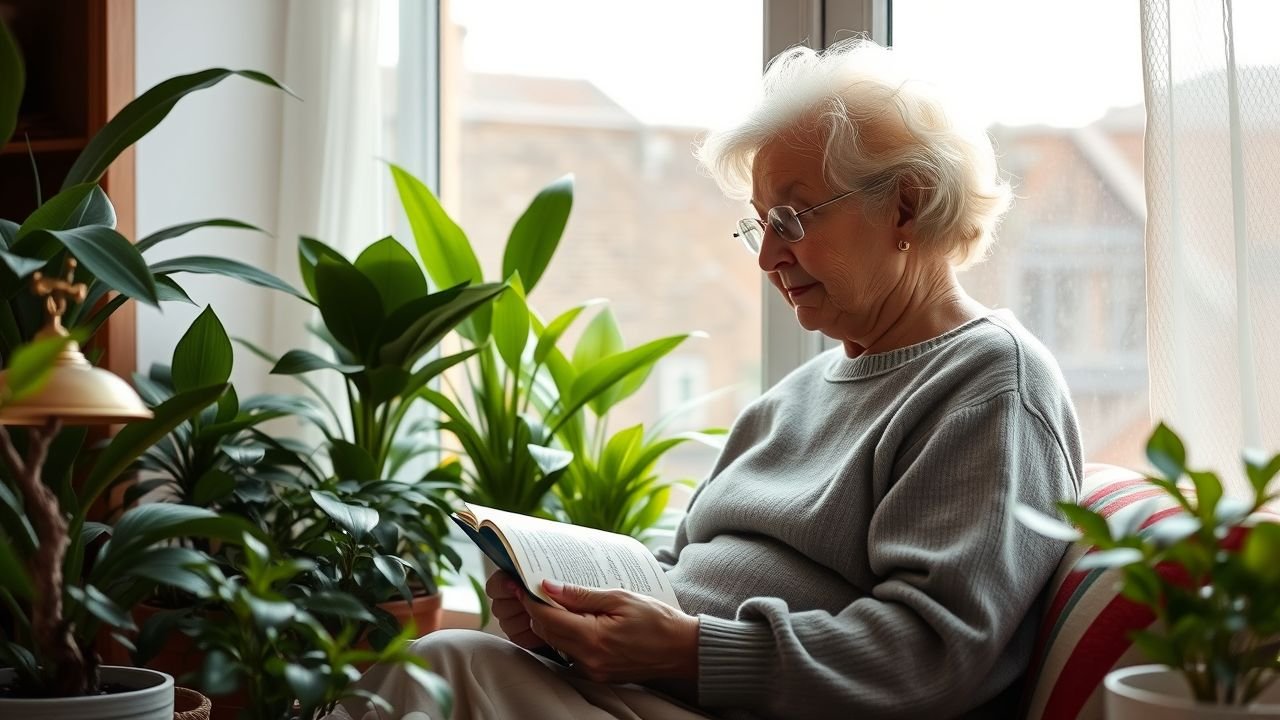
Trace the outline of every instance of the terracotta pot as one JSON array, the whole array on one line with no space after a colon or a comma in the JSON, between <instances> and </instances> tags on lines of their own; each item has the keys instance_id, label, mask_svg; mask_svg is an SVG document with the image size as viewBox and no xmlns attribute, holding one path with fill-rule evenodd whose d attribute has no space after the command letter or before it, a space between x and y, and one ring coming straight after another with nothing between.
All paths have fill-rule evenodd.
<instances>
[{"instance_id":1,"label":"terracotta pot","mask_svg":"<svg viewBox=\"0 0 1280 720\"><path fill-rule=\"evenodd\" d=\"M1231 720L1280 719L1280 683L1272 684L1253 704L1246 706L1207 705L1195 701L1182 674L1163 665L1142 665L1112 671L1104 679L1106 716L1109 720Z\"/></svg>"},{"instance_id":2,"label":"terracotta pot","mask_svg":"<svg viewBox=\"0 0 1280 720\"><path fill-rule=\"evenodd\" d=\"M126 692L90 696L55 698L0 698L0 717L27 720L172 720L174 701L173 678L162 672L138 668L103 666L100 671L101 683L116 684L133 689ZM11 669L0 669L0 685L11 683L16 673Z\"/></svg>"},{"instance_id":3,"label":"terracotta pot","mask_svg":"<svg viewBox=\"0 0 1280 720\"><path fill-rule=\"evenodd\" d=\"M388 612L396 618L403 627L412 619L418 636L440 629L443 617L442 595L438 592L430 595L415 595L410 603L403 600L390 601L378 604L379 608Z\"/></svg>"}]
</instances>

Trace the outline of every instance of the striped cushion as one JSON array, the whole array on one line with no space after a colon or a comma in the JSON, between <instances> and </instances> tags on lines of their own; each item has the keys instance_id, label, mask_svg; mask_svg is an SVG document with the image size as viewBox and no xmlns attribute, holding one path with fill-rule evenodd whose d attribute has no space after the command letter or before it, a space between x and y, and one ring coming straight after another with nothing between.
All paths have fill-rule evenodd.
<instances>
[{"instance_id":1,"label":"striped cushion","mask_svg":"<svg viewBox=\"0 0 1280 720\"><path fill-rule=\"evenodd\" d=\"M1077 542L1068 549L1048 587L1048 605L1042 620L1028 676L1030 693L1025 702L1027 720L1103 720L1103 679L1111 670L1149 662L1131 642L1130 632L1148 627L1154 620L1153 612L1119 595L1121 573L1113 569L1078 571L1074 566L1091 548ZM1179 505L1161 489L1150 484L1140 473L1109 465L1087 464L1080 503L1107 518L1135 504L1153 499L1139 527L1143 531L1179 513ZM1226 542L1237 545L1241 536L1233 533Z\"/></svg>"}]
</instances>

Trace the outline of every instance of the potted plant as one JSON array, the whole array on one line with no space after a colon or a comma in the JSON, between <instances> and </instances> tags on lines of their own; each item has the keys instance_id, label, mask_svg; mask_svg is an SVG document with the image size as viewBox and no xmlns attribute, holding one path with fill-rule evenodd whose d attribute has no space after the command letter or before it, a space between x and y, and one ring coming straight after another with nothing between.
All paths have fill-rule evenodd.
<instances>
[{"instance_id":1,"label":"potted plant","mask_svg":"<svg viewBox=\"0 0 1280 720\"><path fill-rule=\"evenodd\" d=\"M240 519L221 517L209 509L170 505L146 505L127 510L112 526L87 520L88 511L144 449L222 392L225 386L213 385L179 394L155 410L153 419L128 424L94 459L81 487L72 487L72 458L48 455L61 426L56 417L28 433L25 459L0 427L0 447L6 470L0 488L0 563L7 581L0 591L9 621L0 636L0 673L0 715L17 717L40 713L42 717L93 718L105 716L151 718L172 712L172 681L162 674L127 668L100 668L95 647L101 630L131 630L128 609L160 583L184 584L192 577L182 566L200 558L196 551L166 544L173 538L197 536L236 542L251 528ZM27 391L33 367L52 365L50 338L17 349L3 380L8 402Z\"/></svg>"},{"instance_id":2,"label":"potted plant","mask_svg":"<svg viewBox=\"0 0 1280 720\"><path fill-rule=\"evenodd\" d=\"M293 523L285 529L293 533L287 544L315 562L310 581L317 587L335 587L350 593L373 608L377 624L371 639L380 646L399 631L397 619L413 615L421 632L438 627L442 610L436 579L447 563L456 569L460 560L448 544L448 491L457 487L456 471L439 467L409 478L399 471L412 458L430 449L412 436L407 414L435 377L475 353L473 349L445 357L429 356L447 334L503 291L503 284L459 284L431 293L416 259L391 236L376 241L351 262L327 244L305 237L299 240L300 271L310 298L319 309L322 324L312 330L329 347L331 358L298 348L276 358L258 348L247 346L274 363L271 373L295 375L312 390L313 400L307 405L307 419L320 430L333 472L304 473L311 480L286 489L279 500L304 515L310 507L312 523ZM346 402L334 402L304 376L320 371L340 374Z\"/></svg>"},{"instance_id":3,"label":"potted plant","mask_svg":"<svg viewBox=\"0 0 1280 720\"><path fill-rule=\"evenodd\" d=\"M664 516L673 484L683 484L692 488L694 479L671 480L664 478L657 471L658 462L666 453L685 442L697 441L719 449L722 429L664 434L665 426L687 408L677 408L647 431L643 424L632 425L609 435L609 413L619 403L640 389L649 376L652 365L645 365L623 381L586 403L587 423L564 424L557 436L574 457L553 492L559 504L555 512L561 519L574 524L629 535L645 541ZM598 313L586 327L574 350L571 364L579 373L601 361L624 351L624 342L612 312L606 307Z\"/></svg>"},{"instance_id":4,"label":"potted plant","mask_svg":"<svg viewBox=\"0 0 1280 720\"><path fill-rule=\"evenodd\" d=\"M1149 439L1145 453L1158 473L1147 480L1177 505L1178 515L1143 528L1148 513L1140 506L1107 518L1079 504L1059 503L1071 526L1026 507L1017 508L1018 518L1033 529L1051 537L1085 542L1097 548L1077 563L1077 570L1113 569L1118 575L1124 597L1149 609L1156 621L1149 629L1133 633L1133 640L1155 664L1115 670L1106 677L1108 717L1118 719L1280 717L1280 612L1280 522L1267 518L1265 505L1280 496L1267 490L1280 468L1280 455L1268 458L1246 452L1244 466L1252 488L1252 498L1225 496L1222 481L1215 473L1187 468L1184 444L1174 432L1161 423Z\"/></svg>"},{"instance_id":5,"label":"potted plant","mask_svg":"<svg viewBox=\"0 0 1280 720\"><path fill-rule=\"evenodd\" d=\"M378 695L352 687L359 676L357 666L375 663L404 665L409 677L420 683L448 713L451 695L443 679L427 671L425 661L408 651L408 642L416 635L412 622L379 651L355 646L360 626L373 619L359 600L335 590L305 591L298 578L312 569L310 561L281 555L251 535L245 535L228 566L207 558L186 567L200 579L193 589L198 600L214 611L182 614L177 624L203 651L205 660L199 671L199 686L219 695L241 692L245 702L239 717L251 720L310 720L330 712L340 700L351 699L366 702L390 714L392 708ZM139 637L139 646L153 645L166 636L152 624Z\"/></svg>"},{"instance_id":6,"label":"potted plant","mask_svg":"<svg viewBox=\"0 0 1280 720\"><path fill-rule=\"evenodd\" d=\"M581 409L590 402L611 392L624 397L638 387L654 364L689 336L667 336L618 353L583 354L572 364L555 345L591 301L569 309L545 324L526 302L526 292L533 290L551 261L567 223L573 196L573 176L564 176L542 189L517 221L504 248L502 270L510 288L489 307L481 308L457 328L466 351L467 388L458 391L446 376L447 393L424 387L421 394L442 413L439 428L456 437L463 463L464 498L470 502L521 514L547 514L546 496L569 466L574 454L554 441L561 430L578 437L583 420ZM437 285L482 281L480 265L466 235L448 215L425 184L394 164L391 171L426 269Z\"/></svg>"}]
</instances>

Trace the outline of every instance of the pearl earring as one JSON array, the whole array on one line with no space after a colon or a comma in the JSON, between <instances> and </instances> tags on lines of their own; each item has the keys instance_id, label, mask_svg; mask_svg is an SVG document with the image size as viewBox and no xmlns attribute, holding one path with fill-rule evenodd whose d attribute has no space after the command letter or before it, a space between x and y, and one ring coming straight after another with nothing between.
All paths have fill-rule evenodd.
<instances>
[{"instance_id":1,"label":"pearl earring","mask_svg":"<svg viewBox=\"0 0 1280 720\"><path fill-rule=\"evenodd\" d=\"M898 248L900 252L907 252L910 248L910 242L905 240L901 240L898 244Z\"/></svg>"}]
</instances>

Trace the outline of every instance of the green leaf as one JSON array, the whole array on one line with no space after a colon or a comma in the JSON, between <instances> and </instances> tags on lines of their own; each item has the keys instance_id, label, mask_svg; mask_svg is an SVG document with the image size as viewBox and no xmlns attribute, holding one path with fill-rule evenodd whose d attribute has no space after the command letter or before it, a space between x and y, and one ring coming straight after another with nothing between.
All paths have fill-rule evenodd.
<instances>
[{"instance_id":1,"label":"green leaf","mask_svg":"<svg viewBox=\"0 0 1280 720\"><path fill-rule=\"evenodd\" d=\"M303 709L313 709L324 701L328 687L328 679L325 673L319 669L313 669L294 663L287 663L284 670L285 679Z\"/></svg>"},{"instance_id":2,"label":"green leaf","mask_svg":"<svg viewBox=\"0 0 1280 720\"><path fill-rule=\"evenodd\" d=\"M216 401L226 389L225 383L177 394L152 410L155 417L149 420L129 424L118 433L98 458L82 489L82 508L90 508L105 489L117 478L148 448L152 446L176 427Z\"/></svg>"},{"instance_id":3,"label":"green leaf","mask_svg":"<svg viewBox=\"0 0 1280 720\"><path fill-rule=\"evenodd\" d=\"M1245 540L1242 556L1246 567L1273 586L1280 583L1280 523L1264 522L1256 525L1250 529Z\"/></svg>"},{"instance_id":4,"label":"green leaf","mask_svg":"<svg viewBox=\"0 0 1280 720\"><path fill-rule=\"evenodd\" d=\"M507 241L503 259L503 276L508 277L517 272L525 280L527 291L532 291L540 279L553 256L561 239L572 207L574 184L574 175L566 174L541 190L515 224Z\"/></svg>"},{"instance_id":5,"label":"green leaf","mask_svg":"<svg viewBox=\"0 0 1280 720\"><path fill-rule=\"evenodd\" d=\"M14 351L8 367L4 374L4 385L0 393L0 406L18 401L39 391L47 380L55 359L72 340L70 336L41 338L20 346Z\"/></svg>"},{"instance_id":6,"label":"green leaf","mask_svg":"<svg viewBox=\"0 0 1280 720\"><path fill-rule=\"evenodd\" d=\"M194 505L203 507L215 504L227 498L234 492L236 485L236 479L226 472L215 468L208 471L196 481L190 501Z\"/></svg>"},{"instance_id":7,"label":"green leaf","mask_svg":"<svg viewBox=\"0 0 1280 720\"><path fill-rule=\"evenodd\" d=\"M1141 551L1135 548L1125 547L1106 549L1085 554L1075 565L1075 569L1079 571L1086 571L1101 568L1108 568L1119 567L1140 562L1144 559Z\"/></svg>"},{"instance_id":8,"label":"green leaf","mask_svg":"<svg viewBox=\"0 0 1280 720\"><path fill-rule=\"evenodd\" d=\"M136 630L136 626L129 615L117 605L114 601L92 585L87 585L83 588L75 585L67 585L66 590L68 595L83 606L94 616L110 626L130 630Z\"/></svg>"},{"instance_id":9,"label":"green leaf","mask_svg":"<svg viewBox=\"0 0 1280 720\"><path fill-rule=\"evenodd\" d=\"M209 227L244 229L260 232L269 236L268 232L254 225L233 219L221 218L216 218L192 222L168 227L155 232L138 241L135 246L139 253L143 253L158 244L167 240L182 236L194 230Z\"/></svg>"},{"instance_id":10,"label":"green leaf","mask_svg":"<svg viewBox=\"0 0 1280 720\"><path fill-rule=\"evenodd\" d=\"M257 626L263 629L277 628L287 624L292 620L297 610L295 605L291 602L280 600L269 600L250 594L245 594L245 601Z\"/></svg>"},{"instance_id":11,"label":"green leaf","mask_svg":"<svg viewBox=\"0 0 1280 720\"><path fill-rule=\"evenodd\" d=\"M493 301L492 310L492 335L499 354L510 369L518 373L522 365L522 356L528 340L530 325L530 311L526 304L519 274L515 274L508 279L508 288Z\"/></svg>"},{"instance_id":12,"label":"green leaf","mask_svg":"<svg viewBox=\"0 0 1280 720\"><path fill-rule=\"evenodd\" d=\"M173 387L178 393L211 385L226 383L230 378L233 362L233 350L227 333L211 306L207 306L192 324L176 345L173 355L171 368Z\"/></svg>"},{"instance_id":13,"label":"green leaf","mask_svg":"<svg viewBox=\"0 0 1280 720\"><path fill-rule=\"evenodd\" d=\"M527 450L535 463L544 475L551 475L564 469L573 461L574 454L564 450L532 444L527 444Z\"/></svg>"},{"instance_id":14,"label":"green leaf","mask_svg":"<svg viewBox=\"0 0 1280 720\"><path fill-rule=\"evenodd\" d=\"M66 188L48 200L29 215L19 228L13 242L9 244L9 249L20 255L48 260L54 254L57 246L26 238L39 230L62 230L77 227L76 219L82 215L88 199L96 190L100 191L96 183L86 183Z\"/></svg>"},{"instance_id":15,"label":"green leaf","mask_svg":"<svg viewBox=\"0 0 1280 720\"><path fill-rule=\"evenodd\" d=\"M21 52L16 42L4 22L0 20L0 87L0 146L8 143L17 125L19 110L25 87L25 72Z\"/></svg>"},{"instance_id":16,"label":"green leaf","mask_svg":"<svg viewBox=\"0 0 1280 720\"><path fill-rule=\"evenodd\" d=\"M385 317L382 302L378 291L367 277L352 265L339 263L323 257L316 266L315 277L317 300L325 325L336 340L360 358L367 358L375 342Z\"/></svg>"},{"instance_id":17,"label":"green leaf","mask_svg":"<svg viewBox=\"0 0 1280 720\"><path fill-rule=\"evenodd\" d=\"M373 284L381 298L383 307L388 314L412 300L428 294L428 286L415 258L393 237L387 236L367 247L357 258L354 264Z\"/></svg>"},{"instance_id":18,"label":"green leaf","mask_svg":"<svg viewBox=\"0 0 1280 720\"><path fill-rule=\"evenodd\" d=\"M626 348L614 315L609 307L605 307L590 321L580 337L574 350L572 362L579 375L603 359L621 352Z\"/></svg>"},{"instance_id":19,"label":"green leaf","mask_svg":"<svg viewBox=\"0 0 1280 720\"><path fill-rule=\"evenodd\" d=\"M189 295L178 283L168 276L160 276L155 278L157 298L160 302L181 302L192 305L196 304Z\"/></svg>"},{"instance_id":20,"label":"green leaf","mask_svg":"<svg viewBox=\"0 0 1280 720\"><path fill-rule=\"evenodd\" d=\"M227 652L219 649L213 649L206 654L200 674L199 685L203 692L214 696L231 694L240 688L239 670L235 662Z\"/></svg>"},{"instance_id":21,"label":"green leaf","mask_svg":"<svg viewBox=\"0 0 1280 720\"><path fill-rule=\"evenodd\" d=\"M431 361L412 374L402 391L406 397L414 395L429 382L444 371L457 364L464 361L478 353L482 349L473 347L458 353Z\"/></svg>"},{"instance_id":22,"label":"green leaf","mask_svg":"<svg viewBox=\"0 0 1280 720\"><path fill-rule=\"evenodd\" d=\"M333 440L328 447L335 474L339 480L353 480L362 481L379 479L375 462L368 452L363 448L344 440Z\"/></svg>"},{"instance_id":23,"label":"green leaf","mask_svg":"<svg viewBox=\"0 0 1280 720\"><path fill-rule=\"evenodd\" d=\"M1197 508L1202 522L1209 523L1214 520L1218 504L1223 495L1223 487L1219 478L1211 472L1187 471L1195 487Z\"/></svg>"},{"instance_id":24,"label":"green leaf","mask_svg":"<svg viewBox=\"0 0 1280 720\"><path fill-rule=\"evenodd\" d=\"M1202 523L1198 518L1185 514L1179 514L1174 516L1165 518L1153 524L1145 536L1150 541L1158 547L1163 548L1174 544L1198 532L1202 528Z\"/></svg>"},{"instance_id":25,"label":"green leaf","mask_svg":"<svg viewBox=\"0 0 1280 720\"><path fill-rule=\"evenodd\" d=\"M124 569L124 574L133 577L140 577L161 585L177 588L198 597L207 589L207 582L189 568L194 565L198 566L209 562L208 556L198 551L188 548L169 546L154 546L143 549Z\"/></svg>"},{"instance_id":26,"label":"green leaf","mask_svg":"<svg viewBox=\"0 0 1280 720\"><path fill-rule=\"evenodd\" d=\"M315 268L321 258L329 258L338 263L351 265L348 260L338 251L318 240L304 236L300 236L298 249L300 274L304 282L304 286L312 298L317 298L314 280Z\"/></svg>"},{"instance_id":27,"label":"green leaf","mask_svg":"<svg viewBox=\"0 0 1280 720\"><path fill-rule=\"evenodd\" d=\"M1068 520L1083 531L1083 540L1096 545L1107 545L1113 541L1110 527L1104 517L1096 512L1070 503L1060 502L1057 507L1067 516Z\"/></svg>"},{"instance_id":28,"label":"green leaf","mask_svg":"<svg viewBox=\"0 0 1280 720\"><path fill-rule=\"evenodd\" d=\"M362 603L347 593L332 591L322 590L304 598L300 601L308 611L313 613L332 616L343 619L372 622L373 616Z\"/></svg>"},{"instance_id":29,"label":"green leaf","mask_svg":"<svg viewBox=\"0 0 1280 720\"><path fill-rule=\"evenodd\" d=\"M379 521L379 513L373 509L343 503L330 493L312 490L310 494L317 505L340 527L358 541L367 538Z\"/></svg>"},{"instance_id":30,"label":"green leaf","mask_svg":"<svg viewBox=\"0 0 1280 720\"><path fill-rule=\"evenodd\" d=\"M1014 508L1013 512L1015 519L1036 533L1053 539L1071 542L1080 540L1082 536L1077 529L1059 520L1041 512L1027 505L1019 503Z\"/></svg>"},{"instance_id":31,"label":"green leaf","mask_svg":"<svg viewBox=\"0 0 1280 720\"><path fill-rule=\"evenodd\" d=\"M214 420L215 424L228 422L236 418L239 413L239 400L238 395L234 387L228 387L226 392L217 400L217 410Z\"/></svg>"},{"instance_id":32,"label":"green leaf","mask_svg":"<svg viewBox=\"0 0 1280 720\"><path fill-rule=\"evenodd\" d=\"M36 271L42 269L47 261L29 258L6 251L0 251L0 259L13 275L13 280L21 281Z\"/></svg>"},{"instance_id":33,"label":"green leaf","mask_svg":"<svg viewBox=\"0 0 1280 720\"><path fill-rule=\"evenodd\" d=\"M407 385L410 376L408 372L400 367L388 366L374 369L368 373L369 389L366 401L373 406L379 406L401 395Z\"/></svg>"},{"instance_id":34,"label":"green leaf","mask_svg":"<svg viewBox=\"0 0 1280 720\"><path fill-rule=\"evenodd\" d=\"M351 374L359 372L365 368L361 365L336 363L304 350L291 350L279 359L269 372L273 374L293 375L324 369L334 370L344 374Z\"/></svg>"},{"instance_id":35,"label":"green leaf","mask_svg":"<svg viewBox=\"0 0 1280 720\"><path fill-rule=\"evenodd\" d=\"M411 366L427 352L434 347L452 330L460 325L466 318L471 317L502 291L505 284L483 284L475 287L450 288L404 306L387 321L388 332L384 332L380 343L379 361L384 365ZM416 308L429 302L435 303L431 309L421 311L406 324L404 331L392 336L389 332L403 321L402 312ZM436 296L448 294L449 299L441 305L434 300Z\"/></svg>"},{"instance_id":36,"label":"green leaf","mask_svg":"<svg viewBox=\"0 0 1280 720\"><path fill-rule=\"evenodd\" d=\"M54 238L74 255L84 268L109 287L131 298L158 307L158 301L154 278L142 257L129 241L112 228L100 225L90 225L66 230L40 230L35 232L32 237L47 235Z\"/></svg>"},{"instance_id":37,"label":"green leaf","mask_svg":"<svg viewBox=\"0 0 1280 720\"><path fill-rule=\"evenodd\" d=\"M562 398L564 405L556 416L557 422L553 425L557 428L570 416L591 400L638 369L651 366L682 343L689 335L684 334L658 339L608 357L596 363L576 377L573 381L568 398Z\"/></svg>"},{"instance_id":38,"label":"green leaf","mask_svg":"<svg viewBox=\"0 0 1280 720\"><path fill-rule=\"evenodd\" d=\"M136 142L162 121L179 100L191 92L212 86L233 75L237 75L290 92L267 75L254 71L236 71L214 68L165 80L148 90L121 109L90 141L70 169L64 182L63 188L86 182L97 182L120 153Z\"/></svg>"},{"instance_id":39,"label":"green leaf","mask_svg":"<svg viewBox=\"0 0 1280 720\"><path fill-rule=\"evenodd\" d=\"M1276 454L1268 459L1266 455L1256 450L1245 451L1244 458L1247 474L1257 496L1261 497L1265 495L1267 487L1280 470L1280 454Z\"/></svg>"},{"instance_id":40,"label":"green leaf","mask_svg":"<svg viewBox=\"0 0 1280 720\"><path fill-rule=\"evenodd\" d=\"M29 600L32 596L32 585L23 563L16 555L13 547L4 533L0 533L0 577L4 577L4 587L20 599Z\"/></svg>"},{"instance_id":41,"label":"green leaf","mask_svg":"<svg viewBox=\"0 0 1280 720\"><path fill-rule=\"evenodd\" d=\"M155 275L167 275L185 272L200 274L214 274L239 280L251 284L287 293L308 303L312 303L311 299L271 273L245 263L227 258L207 256L187 256L155 262L150 268Z\"/></svg>"},{"instance_id":42,"label":"green leaf","mask_svg":"<svg viewBox=\"0 0 1280 720\"><path fill-rule=\"evenodd\" d=\"M1164 478L1170 481L1177 481L1185 471L1186 455L1185 448L1180 438L1164 423L1160 423L1148 440L1146 451L1147 456L1152 465L1163 474Z\"/></svg>"},{"instance_id":43,"label":"green leaf","mask_svg":"<svg viewBox=\"0 0 1280 720\"><path fill-rule=\"evenodd\" d=\"M606 302L602 299L594 299L563 312L538 333L538 340L534 353L534 363L540 365L545 362L550 352L567 329L586 308Z\"/></svg>"},{"instance_id":44,"label":"green leaf","mask_svg":"<svg viewBox=\"0 0 1280 720\"><path fill-rule=\"evenodd\" d=\"M408 588L406 569L402 560L398 557L386 555L378 555L373 558L375 566L379 572L391 585L399 591L406 602L412 602L412 594Z\"/></svg>"},{"instance_id":45,"label":"green leaf","mask_svg":"<svg viewBox=\"0 0 1280 720\"><path fill-rule=\"evenodd\" d=\"M480 265L465 234L449 216L426 185L402 168L392 164L390 168L403 207L409 220L421 260L438 287L450 287L465 283L476 285L484 280ZM489 337L489 310L484 308L468 321L468 328L459 331L475 344L481 344Z\"/></svg>"}]
</instances>

